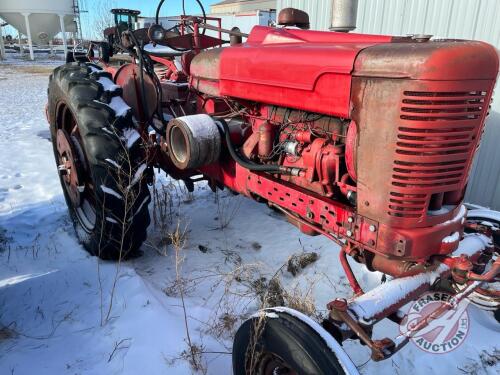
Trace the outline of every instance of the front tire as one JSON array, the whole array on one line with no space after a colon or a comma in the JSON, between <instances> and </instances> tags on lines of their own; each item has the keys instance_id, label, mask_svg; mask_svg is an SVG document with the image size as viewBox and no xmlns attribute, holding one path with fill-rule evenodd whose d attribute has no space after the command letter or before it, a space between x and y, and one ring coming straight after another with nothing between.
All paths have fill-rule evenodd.
<instances>
[{"instance_id":1,"label":"front tire","mask_svg":"<svg viewBox=\"0 0 500 375\"><path fill-rule=\"evenodd\" d=\"M146 238L147 228L150 222L148 207L150 196L146 178L147 164L140 136L135 127L131 111L121 97L122 89L113 83L111 75L96 65L88 63L73 63L56 68L50 78L48 94L48 114L55 157L65 198L78 238L85 248L90 253L104 259L122 259L137 255L141 245Z\"/></svg>"},{"instance_id":2,"label":"front tire","mask_svg":"<svg viewBox=\"0 0 500 375\"><path fill-rule=\"evenodd\" d=\"M331 347L319 333L304 321L308 317L300 318L301 313L288 311L284 308L277 308L260 311L262 315L255 316L244 322L237 332L234 341L232 358L234 375L270 375L274 374L321 375L345 374L344 368ZM345 368L351 367L355 368L352 363L344 364ZM323 334L328 335L325 330Z\"/></svg>"}]
</instances>

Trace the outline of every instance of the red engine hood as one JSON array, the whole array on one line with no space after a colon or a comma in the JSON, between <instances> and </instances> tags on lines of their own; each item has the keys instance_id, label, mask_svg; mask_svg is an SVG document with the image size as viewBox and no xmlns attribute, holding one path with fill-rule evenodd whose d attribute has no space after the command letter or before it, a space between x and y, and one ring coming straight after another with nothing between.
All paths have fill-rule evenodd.
<instances>
[{"instance_id":1,"label":"red engine hood","mask_svg":"<svg viewBox=\"0 0 500 375\"><path fill-rule=\"evenodd\" d=\"M260 26L255 26L246 43L233 47L223 49L220 58L219 82L221 95L230 96L272 104L345 117L349 114L351 74L356 56L362 49L377 44L390 42L392 37L358 34L314 31L291 29L279 29Z\"/></svg>"}]
</instances>

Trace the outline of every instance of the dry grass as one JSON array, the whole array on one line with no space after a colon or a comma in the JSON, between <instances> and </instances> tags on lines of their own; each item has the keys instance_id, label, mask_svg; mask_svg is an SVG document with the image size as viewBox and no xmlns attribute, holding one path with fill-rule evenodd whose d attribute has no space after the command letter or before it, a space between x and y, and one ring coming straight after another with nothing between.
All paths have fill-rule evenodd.
<instances>
[{"instance_id":1,"label":"dry grass","mask_svg":"<svg viewBox=\"0 0 500 375\"><path fill-rule=\"evenodd\" d=\"M49 65L43 66L45 65L5 65L3 68L6 70L14 71L14 73L34 74L37 75L49 75L53 71L56 66ZM3 67L1 66L0 66L1 69Z\"/></svg>"},{"instance_id":2,"label":"dry grass","mask_svg":"<svg viewBox=\"0 0 500 375\"><path fill-rule=\"evenodd\" d=\"M217 223L214 229L222 231L228 227L237 214L241 204L241 199L230 199L233 197L229 196L221 197L218 191L215 194L215 199L217 206L217 215L216 219Z\"/></svg>"},{"instance_id":3,"label":"dry grass","mask_svg":"<svg viewBox=\"0 0 500 375\"><path fill-rule=\"evenodd\" d=\"M150 244L160 255L167 256L167 248L171 243L171 237L169 232L169 228L173 221L174 213L172 190L171 184L165 185L160 185L154 184L153 193L153 221L157 234L159 234L159 239L157 239L156 243Z\"/></svg>"},{"instance_id":4,"label":"dry grass","mask_svg":"<svg viewBox=\"0 0 500 375\"><path fill-rule=\"evenodd\" d=\"M105 194L102 203L102 210L107 220L112 220L119 226L120 232L120 236L116 240L118 244L118 258L116 262L116 268L108 298L108 302L104 301L105 295L101 278L100 259L97 262L97 270L100 295L101 317L100 322L101 326L106 325L110 320L115 300L115 294L117 285L121 272L122 263L127 257L131 251L131 245L127 240L127 234L131 228L133 215L132 210L136 205L139 194L133 186L140 184L145 175L144 173L140 174L133 170L133 163L127 146L121 142L122 151L116 156L120 156L122 161L114 173L111 170L108 166L109 176L115 180L115 186L123 201L123 212L119 215L106 207L106 196ZM99 243L99 254L101 250L104 238L104 226L105 220L102 220ZM136 165L141 165L147 161L144 159ZM120 139L120 135L115 131L115 136ZM111 128L116 129L113 125Z\"/></svg>"},{"instance_id":5,"label":"dry grass","mask_svg":"<svg viewBox=\"0 0 500 375\"><path fill-rule=\"evenodd\" d=\"M315 282L308 280L307 282L307 286L305 290L297 284L291 288L285 291L284 296L285 302L285 306L293 309L303 313L308 316L315 318L321 318L316 308L316 305L313 293Z\"/></svg>"},{"instance_id":6,"label":"dry grass","mask_svg":"<svg viewBox=\"0 0 500 375\"><path fill-rule=\"evenodd\" d=\"M186 350L181 353L181 357L188 360L193 370L197 372L206 373L206 367L202 360L203 347L193 343L190 332L187 311L185 301L185 295L184 284L182 281L181 272L182 264L184 260L184 256L182 253L184 250L186 242L186 235L187 229L186 227L182 228L180 222L178 220L175 231L170 234L171 242L175 250L175 266L177 286L182 305L186 338L186 342L188 346L188 350Z\"/></svg>"},{"instance_id":7,"label":"dry grass","mask_svg":"<svg viewBox=\"0 0 500 375\"><path fill-rule=\"evenodd\" d=\"M9 246L9 244L12 240L12 238L7 235L7 231L4 228L0 227L0 253L1 253L7 250Z\"/></svg>"},{"instance_id":8,"label":"dry grass","mask_svg":"<svg viewBox=\"0 0 500 375\"><path fill-rule=\"evenodd\" d=\"M317 261L319 257L316 252L306 252L299 254L294 254L289 258L287 267L287 271L291 273L293 276L297 276L301 270L305 268L309 265Z\"/></svg>"},{"instance_id":9,"label":"dry grass","mask_svg":"<svg viewBox=\"0 0 500 375\"><path fill-rule=\"evenodd\" d=\"M482 350L479 356L479 359L468 358L469 362L463 367L457 367L460 372L464 374L478 375L481 374L490 373L492 369L496 367L500 362L500 349L494 347L491 352L485 351L487 350Z\"/></svg>"},{"instance_id":10,"label":"dry grass","mask_svg":"<svg viewBox=\"0 0 500 375\"><path fill-rule=\"evenodd\" d=\"M17 337L17 333L13 330L10 328L6 326L2 326L1 328L0 326L0 343L3 341L9 340L9 339Z\"/></svg>"}]
</instances>

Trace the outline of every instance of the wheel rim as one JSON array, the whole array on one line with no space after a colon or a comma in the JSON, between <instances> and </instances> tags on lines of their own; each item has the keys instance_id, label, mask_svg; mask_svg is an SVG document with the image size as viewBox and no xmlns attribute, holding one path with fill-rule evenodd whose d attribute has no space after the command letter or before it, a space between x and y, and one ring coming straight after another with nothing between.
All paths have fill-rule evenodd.
<instances>
[{"instance_id":1,"label":"wheel rim","mask_svg":"<svg viewBox=\"0 0 500 375\"><path fill-rule=\"evenodd\" d=\"M82 202L82 194L84 188L81 172L80 162L72 140L64 129L59 129L57 133L58 169L60 175L67 193L74 207L79 207Z\"/></svg>"},{"instance_id":2,"label":"wheel rim","mask_svg":"<svg viewBox=\"0 0 500 375\"><path fill-rule=\"evenodd\" d=\"M83 148L79 131L77 124L73 116L67 107L62 109L59 123L57 124L56 143L58 171L61 177L62 186L66 193L71 205L80 225L88 234L95 228L96 220L96 202L93 183L89 171Z\"/></svg>"},{"instance_id":3,"label":"wheel rim","mask_svg":"<svg viewBox=\"0 0 500 375\"><path fill-rule=\"evenodd\" d=\"M297 372L280 357L274 353L268 352L264 352L259 359L257 366L258 371L256 373L260 375L297 375Z\"/></svg>"}]
</instances>

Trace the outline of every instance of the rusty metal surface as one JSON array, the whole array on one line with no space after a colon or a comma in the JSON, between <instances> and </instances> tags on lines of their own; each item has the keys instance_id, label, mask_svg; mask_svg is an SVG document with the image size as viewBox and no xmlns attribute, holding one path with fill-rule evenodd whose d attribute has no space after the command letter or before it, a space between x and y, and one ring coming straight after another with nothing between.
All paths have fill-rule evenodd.
<instances>
[{"instance_id":1,"label":"rusty metal surface","mask_svg":"<svg viewBox=\"0 0 500 375\"><path fill-rule=\"evenodd\" d=\"M58 155L58 170L66 187L66 191L74 207L79 207L81 203L80 185L84 183L81 175L80 177L80 165L78 153L74 146L72 141L67 131L63 129L59 129L57 132L56 143Z\"/></svg>"},{"instance_id":2,"label":"rusty metal surface","mask_svg":"<svg viewBox=\"0 0 500 375\"><path fill-rule=\"evenodd\" d=\"M458 41L454 42L446 41L433 41L431 42L402 42L387 44L381 44L366 48L360 52L354 66L353 76L376 77L386 77L437 80L453 80L480 79L495 80L497 76L499 67L498 54L494 47L485 43L477 41Z\"/></svg>"},{"instance_id":3,"label":"rusty metal surface","mask_svg":"<svg viewBox=\"0 0 500 375\"><path fill-rule=\"evenodd\" d=\"M454 250L441 248L443 238L456 231L461 232L461 224L458 220L449 221L458 214L458 205L463 197L472 160L482 129L495 78L488 79L448 81L363 77L354 77L352 88L353 119L358 126L357 164L358 192L358 213L380 222L379 243L388 254L416 258L418 253L446 253ZM496 61L487 63L484 71L467 64L469 71L466 76L470 78L475 70L478 77L490 76L492 66L498 66ZM429 211L429 204L433 196L444 192L443 210ZM435 65L435 70L444 70L450 79L465 68L448 69L444 66ZM416 244L422 241L428 246L419 250ZM449 220L448 227L436 225ZM423 68L431 75L435 74L428 68ZM482 46L478 44L478 51L483 51Z\"/></svg>"},{"instance_id":4,"label":"rusty metal surface","mask_svg":"<svg viewBox=\"0 0 500 375\"><path fill-rule=\"evenodd\" d=\"M306 12L295 8L283 8L279 13L277 23L283 26L294 26L305 29L309 29L310 25L309 16Z\"/></svg>"},{"instance_id":5,"label":"rusty metal surface","mask_svg":"<svg viewBox=\"0 0 500 375\"><path fill-rule=\"evenodd\" d=\"M141 94L140 75L140 71L138 66L134 64L123 64L117 71L114 77L115 83L121 86L123 91L122 99L130 106L135 117L143 121L150 118L156 109L158 98L156 90L153 82L149 75L144 72L143 76L144 80L145 98L147 102L146 106L142 105ZM147 113L144 113L145 109L147 109Z\"/></svg>"},{"instance_id":6,"label":"rusty metal surface","mask_svg":"<svg viewBox=\"0 0 500 375\"><path fill-rule=\"evenodd\" d=\"M192 76L199 78L214 80L220 79L220 66L221 56L223 52L223 48L217 48L205 51L204 51L195 56L192 61L190 67L190 71Z\"/></svg>"},{"instance_id":7,"label":"rusty metal surface","mask_svg":"<svg viewBox=\"0 0 500 375\"><path fill-rule=\"evenodd\" d=\"M221 56L223 52L223 48L217 48L204 51L194 57L190 64L190 83L192 87L201 92L209 95L220 96L220 89L219 85L220 73L220 66Z\"/></svg>"}]
</instances>

